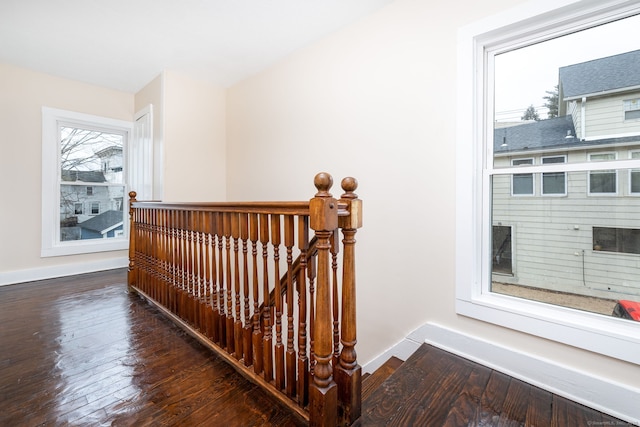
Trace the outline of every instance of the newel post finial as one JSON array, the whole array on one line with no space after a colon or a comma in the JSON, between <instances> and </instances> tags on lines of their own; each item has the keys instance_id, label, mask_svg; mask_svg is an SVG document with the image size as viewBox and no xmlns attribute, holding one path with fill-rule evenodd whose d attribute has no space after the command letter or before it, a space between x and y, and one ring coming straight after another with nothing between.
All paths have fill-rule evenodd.
<instances>
[{"instance_id":1,"label":"newel post finial","mask_svg":"<svg viewBox=\"0 0 640 427\"><path fill-rule=\"evenodd\" d=\"M330 272L331 261L330 254L331 244L330 240L338 226L338 202L329 192L333 182L331 175L324 173L320 173L315 176L314 183L318 191L309 204L310 226L315 232L317 240L317 280L316 303L314 327L314 343L313 352L316 363L313 378L309 391L309 402L310 426L334 426L337 422L337 386L333 379L332 356L332 340L333 336Z\"/></svg>"}]
</instances>

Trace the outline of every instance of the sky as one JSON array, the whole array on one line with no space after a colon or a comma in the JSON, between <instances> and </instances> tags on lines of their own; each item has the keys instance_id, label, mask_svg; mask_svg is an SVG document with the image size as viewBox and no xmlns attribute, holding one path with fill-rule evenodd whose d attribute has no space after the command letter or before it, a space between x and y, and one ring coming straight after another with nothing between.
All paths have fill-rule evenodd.
<instances>
[{"instance_id":1,"label":"sky","mask_svg":"<svg viewBox=\"0 0 640 427\"><path fill-rule=\"evenodd\" d=\"M638 32L640 25L640 15L631 17L553 39L495 56L495 101L496 121L518 121L528 106L542 107L545 102L546 91L551 91L558 83L558 68L565 66L640 49L640 38ZM546 109L539 109L540 119L547 119Z\"/></svg>"}]
</instances>

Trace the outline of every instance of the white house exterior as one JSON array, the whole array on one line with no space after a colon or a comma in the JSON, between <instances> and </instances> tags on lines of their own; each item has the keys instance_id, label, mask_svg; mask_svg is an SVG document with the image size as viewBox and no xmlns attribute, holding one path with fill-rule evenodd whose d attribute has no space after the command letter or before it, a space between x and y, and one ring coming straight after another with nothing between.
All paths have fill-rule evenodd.
<instances>
[{"instance_id":1,"label":"white house exterior","mask_svg":"<svg viewBox=\"0 0 640 427\"><path fill-rule=\"evenodd\" d=\"M640 299L640 170L625 168L594 170L593 162L640 159L640 50L560 68L559 73L559 109L560 117L512 127L495 128L494 133L494 163L496 167L521 167L552 166L549 171L495 176L492 183L493 247L493 281L613 299ZM584 169L574 164L588 165Z\"/></svg>"}]
</instances>

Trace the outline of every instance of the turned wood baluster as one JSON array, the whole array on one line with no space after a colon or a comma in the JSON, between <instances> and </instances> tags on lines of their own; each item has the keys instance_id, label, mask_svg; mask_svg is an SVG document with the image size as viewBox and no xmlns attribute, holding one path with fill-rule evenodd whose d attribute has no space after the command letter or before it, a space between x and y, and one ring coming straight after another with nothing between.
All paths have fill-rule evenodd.
<instances>
[{"instance_id":1,"label":"turned wood baluster","mask_svg":"<svg viewBox=\"0 0 640 427\"><path fill-rule=\"evenodd\" d=\"M263 268L263 278L262 276L263 285L263 362L264 379L270 382L273 378L273 368L272 337L271 310L269 298L270 293L269 286L268 250L269 236L269 214L260 214L260 240L262 244Z\"/></svg>"},{"instance_id":2,"label":"turned wood baluster","mask_svg":"<svg viewBox=\"0 0 640 427\"><path fill-rule=\"evenodd\" d=\"M231 213L223 213L223 221L225 242L226 254L226 266L225 270L226 276L226 300L227 304L226 317L226 337L227 339L226 346L228 354L233 354L235 350L234 336L233 287L232 289L233 279L231 248Z\"/></svg>"},{"instance_id":3,"label":"turned wood baluster","mask_svg":"<svg viewBox=\"0 0 640 427\"><path fill-rule=\"evenodd\" d=\"M257 245L259 234L259 228L258 215L253 213L249 215L250 224L249 229L252 248L252 264L253 304L254 308L253 317L252 342L253 352L253 365L255 374L260 374L263 370L263 361L262 332L260 322L261 318L260 314L259 299L259 286L258 263L258 254Z\"/></svg>"},{"instance_id":4,"label":"turned wood baluster","mask_svg":"<svg viewBox=\"0 0 640 427\"><path fill-rule=\"evenodd\" d=\"M273 261L274 265L275 309L275 327L276 333L275 356L275 385L278 390L284 389L285 383L284 360L284 347L282 339L282 295L280 269L280 259L281 229L281 219L280 215L271 215L271 237L274 255Z\"/></svg>"},{"instance_id":5,"label":"turned wood baluster","mask_svg":"<svg viewBox=\"0 0 640 427\"><path fill-rule=\"evenodd\" d=\"M310 375L313 376L315 366L314 347L315 301L315 288L317 267L317 255L310 258L307 267L307 274L309 285L309 300L308 304L309 312L309 324L308 328L309 336L309 365Z\"/></svg>"},{"instance_id":6,"label":"turned wood baluster","mask_svg":"<svg viewBox=\"0 0 640 427\"><path fill-rule=\"evenodd\" d=\"M179 239L179 234L177 214L176 210L170 210L169 214L171 226L171 242L172 260L171 271L172 285L170 289L170 311L174 313L178 312L178 297L179 293L178 290L180 285L179 274L179 264L180 260L179 255L180 248Z\"/></svg>"},{"instance_id":7,"label":"turned wood baluster","mask_svg":"<svg viewBox=\"0 0 640 427\"><path fill-rule=\"evenodd\" d=\"M212 294L211 298L212 312L212 322L211 327L212 331L213 341L223 346L220 331L219 287L218 283L218 268L217 247L216 243L218 238L218 213L210 212L211 242L211 262Z\"/></svg>"},{"instance_id":8,"label":"turned wood baluster","mask_svg":"<svg viewBox=\"0 0 640 427\"><path fill-rule=\"evenodd\" d=\"M286 258L287 267L286 284L287 328L287 335L286 358L285 362L286 370L286 394L289 396L295 396L296 388L296 355L294 347L294 296L293 273L293 247L295 243L294 231L295 217L287 214L284 218L284 241L287 255Z\"/></svg>"},{"instance_id":9,"label":"turned wood baluster","mask_svg":"<svg viewBox=\"0 0 640 427\"><path fill-rule=\"evenodd\" d=\"M240 230L239 213L231 213L231 230L234 243L234 282L235 304L234 339L234 350L236 359L239 360L243 357L243 334L242 327L241 304L241 290L240 286L241 282L240 263L240 256L239 252L240 242Z\"/></svg>"},{"instance_id":10,"label":"turned wood baluster","mask_svg":"<svg viewBox=\"0 0 640 427\"><path fill-rule=\"evenodd\" d=\"M240 235L242 242L243 264L243 285L244 307L244 324L242 333L243 339L243 356L245 366L250 366L253 361L252 330L251 318L250 301L249 273L248 250L249 228L249 217L247 213L242 213L239 215L240 227Z\"/></svg>"},{"instance_id":11,"label":"turned wood baluster","mask_svg":"<svg viewBox=\"0 0 640 427\"><path fill-rule=\"evenodd\" d=\"M136 218L137 211L132 205L137 201L136 198L137 194L134 190L129 193L129 216L130 226L129 231L130 235L129 252L128 251L129 261L127 275L127 281L128 289L132 292L132 286L139 286L138 281L138 268L136 264L136 250L138 235L138 230Z\"/></svg>"},{"instance_id":12,"label":"turned wood baluster","mask_svg":"<svg viewBox=\"0 0 640 427\"><path fill-rule=\"evenodd\" d=\"M314 356L316 364L314 370L313 380L310 386L310 426L335 426L337 422L337 386L333 380L331 363L332 355L332 318L330 264L331 235L338 226L338 203L329 192L332 185L332 177L324 172L315 176L314 184L319 191L310 202L310 224L317 238L318 260L317 295L314 330Z\"/></svg>"},{"instance_id":13,"label":"turned wood baluster","mask_svg":"<svg viewBox=\"0 0 640 427\"><path fill-rule=\"evenodd\" d=\"M198 275L199 270L198 265L198 240L196 224L197 211L188 211L188 223L189 229L191 254L190 259L191 273L191 289L189 294L190 298L189 304L190 318L190 322L195 329L198 328L197 324L198 284L199 280Z\"/></svg>"},{"instance_id":14,"label":"turned wood baluster","mask_svg":"<svg viewBox=\"0 0 640 427\"><path fill-rule=\"evenodd\" d=\"M339 309L338 280L338 266L339 240L339 232L336 228L331 237L331 244L332 272L332 283L333 333L333 355L332 364L335 368L338 362L340 353L339 315L340 313Z\"/></svg>"},{"instance_id":15,"label":"turned wood baluster","mask_svg":"<svg viewBox=\"0 0 640 427\"><path fill-rule=\"evenodd\" d=\"M305 407L308 402L309 372L309 361L307 355L307 307L306 288L307 268L307 254L309 246L309 218L306 216L300 216L298 220L298 247L300 251L300 269L298 275L298 348L297 371L297 391L298 403L301 407Z\"/></svg>"},{"instance_id":16,"label":"turned wood baluster","mask_svg":"<svg viewBox=\"0 0 640 427\"><path fill-rule=\"evenodd\" d=\"M219 288L218 297L219 321L218 325L220 341L220 345L223 349L227 344L225 302L225 286L224 251L223 241L224 229L223 213L217 213L217 218L216 222L217 226L218 252L218 284Z\"/></svg>"},{"instance_id":17,"label":"turned wood baluster","mask_svg":"<svg viewBox=\"0 0 640 427\"><path fill-rule=\"evenodd\" d=\"M150 222L151 230L151 239L152 269L152 298L159 302L160 290L160 256L158 224L158 213L156 209L152 209L151 212Z\"/></svg>"},{"instance_id":18,"label":"turned wood baluster","mask_svg":"<svg viewBox=\"0 0 640 427\"><path fill-rule=\"evenodd\" d=\"M340 217L339 224L344 236L343 243L344 247L343 264L342 297L342 312L341 335L342 350L340 356L340 361L335 370L335 378L338 388L340 410L342 418L347 425L350 425L361 416L361 368L358 364L355 346L357 342L356 331L356 304L355 235L358 228L362 227L362 202L354 192L357 188L357 181L351 177L343 179L341 185L345 193L341 196L340 203L347 205L349 216Z\"/></svg>"},{"instance_id":19,"label":"turned wood baluster","mask_svg":"<svg viewBox=\"0 0 640 427\"><path fill-rule=\"evenodd\" d=\"M167 242L166 236L167 232L166 221L166 213L164 209L159 209L158 214L159 240L160 266L159 272L160 286L160 297L159 302L165 307L167 307L168 300L167 296L168 284L168 275L167 271L168 265Z\"/></svg>"},{"instance_id":20,"label":"turned wood baluster","mask_svg":"<svg viewBox=\"0 0 640 427\"><path fill-rule=\"evenodd\" d=\"M184 317L185 290L187 279L187 271L185 266L186 260L186 232L184 229L184 212L178 210L176 212L176 216L178 231L177 229L179 241L178 255L179 259L178 263L179 267L179 286L177 289L177 309L175 314L182 318Z\"/></svg>"},{"instance_id":21,"label":"turned wood baluster","mask_svg":"<svg viewBox=\"0 0 640 427\"><path fill-rule=\"evenodd\" d=\"M206 306L207 302L206 298L205 255L205 245L204 222L203 220L204 216L204 211L197 211L197 218L198 242L198 250L199 258L198 263L199 267L198 293L198 329L206 334Z\"/></svg>"},{"instance_id":22,"label":"turned wood baluster","mask_svg":"<svg viewBox=\"0 0 640 427\"><path fill-rule=\"evenodd\" d=\"M211 265L211 243L212 227L211 212L203 212L202 217L202 224L204 235L204 247L205 277L205 285L204 300L205 314L203 318L204 324L204 333L210 340L215 341L212 325L213 325L213 313L212 290L212 283L211 274L212 270Z\"/></svg>"},{"instance_id":23,"label":"turned wood baluster","mask_svg":"<svg viewBox=\"0 0 640 427\"><path fill-rule=\"evenodd\" d=\"M148 271L149 277L148 281L149 293L154 299L155 297L155 243L155 238L153 230L153 210L149 209L147 211L147 231L148 229L147 247Z\"/></svg>"}]
</instances>

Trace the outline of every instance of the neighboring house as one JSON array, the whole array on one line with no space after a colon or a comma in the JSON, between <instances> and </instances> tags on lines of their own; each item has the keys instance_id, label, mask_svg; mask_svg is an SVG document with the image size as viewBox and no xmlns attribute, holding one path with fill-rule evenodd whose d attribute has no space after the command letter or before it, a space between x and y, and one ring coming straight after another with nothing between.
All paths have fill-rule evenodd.
<instances>
[{"instance_id":1,"label":"neighboring house","mask_svg":"<svg viewBox=\"0 0 640 427\"><path fill-rule=\"evenodd\" d=\"M79 224L82 239L90 239L114 237L119 237L123 236L123 215L122 211L109 210L105 212Z\"/></svg>"},{"instance_id":2,"label":"neighboring house","mask_svg":"<svg viewBox=\"0 0 640 427\"><path fill-rule=\"evenodd\" d=\"M124 194L121 186L113 186L105 185L111 182L122 182L122 147L108 147L95 154L100 158L102 171L61 170L60 219L61 240L63 241L109 237L119 237L117 223L122 231ZM115 212L119 217L117 221L114 217Z\"/></svg>"},{"instance_id":3,"label":"neighboring house","mask_svg":"<svg viewBox=\"0 0 640 427\"><path fill-rule=\"evenodd\" d=\"M561 171L557 168L550 172L496 175L493 182L493 281L518 284L566 292L617 299L623 296L633 299L640 297L640 169L574 170ZM559 73L559 110L561 117L515 126L494 129L494 160L496 167L513 167L531 165L569 164L640 158L640 72L640 50L560 68Z\"/></svg>"}]
</instances>

